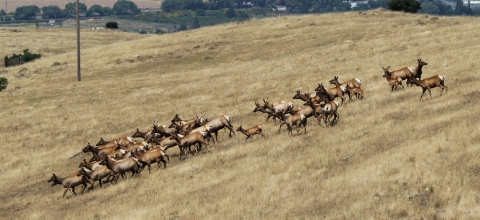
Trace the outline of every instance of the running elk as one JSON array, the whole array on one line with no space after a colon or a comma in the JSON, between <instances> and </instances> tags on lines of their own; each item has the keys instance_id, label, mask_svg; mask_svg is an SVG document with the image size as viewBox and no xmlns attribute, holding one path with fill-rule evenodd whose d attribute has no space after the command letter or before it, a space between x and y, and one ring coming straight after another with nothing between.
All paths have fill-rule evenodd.
<instances>
[{"instance_id":1,"label":"running elk","mask_svg":"<svg viewBox=\"0 0 480 220\"><path fill-rule=\"evenodd\" d=\"M348 94L350 100L352 100L351 95L352 93L357 94L349 90L356 88L357 88L356 91L361 90L359 91L363 91L363 89L361 86L361 80L358 78L354 78L347 81L343 83L340 83L338 80L338 76L335 76L331 81L330 79L329 83L334 85L337 87L339 87ZM359 98L359 96L356 97Z\"/></svg>"},{"instance_id":2,"label":"running elk","mask_svg":"<svg viewBox=\"0 0 480 220\"><path fill-rule=\"evenodd\" d=\"M440 97L442 94L444 89L446 89L446 93L448 93L448 87L444 85L445 80L444 76L439 75L435 75L435 76L421 80L417 80L416 78L412 77L411 78L407 80L407 83L413 84L421 87L423 91L421 96L420 98L420 102L426 90L430 91L429 92L430 97L431 99L431 88L440 87L442 90L440 94Z\"/></svg>"},{"instance_id":3,"label":"running elk","mask_svg":"<svg viewBox=\"0 0 480 220\"><path fill-rule=\"evenodd\" d=\"M63 178L59 177L54 174L52 176L47 182L52 182L52 186L59 184L59 185L63 185L66 189L62 197L63 198L68 190L71 189L74 195L76 196L75 187L79 185L83 185L83 190L82 188L81 194L86 189L88 181L85 177L77 175L82 171L80 170L77 171Z\"/></svg>"},{"instance_id":4,"label":"running elk","mask_svg":"<svg viewBox=\"0 0 480 220\"><path fill-rule=\"evenodd\" d=\"M342 105L345 99L344 94L345 92L346 94L346 88L344 89L341 88L343 87L338 86L331 88L327 89L322 85L324 84L318 84L318 87L314 90L317 91L317 96L326 96L328 101L327 102L333 101L335 98L340 97L342 101Z\"/></svg>"},{"instance_id":5,"label":"running elk","mask_svg":"<svg viewBox=\"0 0 480 220\"><path fill-rule=\"evenodd\" d=\"M262 127L258 125L251 127L246 130L242 128L242 125L240 125L240 127L236 130L239 131L247 136L246 141L251 137L256 134L260 134L261 136L265 138L264 134L262 132ZM252 139L253 141L253 138Z\"/></svg>"},{"instance_id":6,"label":"running elk","mask_svg":"<svg viewBox=\"0 0 480 220\"><path fill-rule=\"evenodd\" d=\"M306 132L307 118L302 114L297 114L293 115L282 115L282 119L283 121L279 128L279 132L282 126L282 125L287 124L288 133L286 134L292 134L293 136L293 126L296 126L297 134L298 134L301 127L303 125L305 129L305 134Z\"/></svg>"}]
</instances>

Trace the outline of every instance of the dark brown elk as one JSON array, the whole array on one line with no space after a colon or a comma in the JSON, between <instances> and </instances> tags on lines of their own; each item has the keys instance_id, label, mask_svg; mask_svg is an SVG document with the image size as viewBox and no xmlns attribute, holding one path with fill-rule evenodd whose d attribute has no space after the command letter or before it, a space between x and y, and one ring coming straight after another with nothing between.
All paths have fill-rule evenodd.
<instances>
[{"instance_id":1,"label":"dark brown elk","mask_svg":"<svg viewBox=\"0 0 480 220\"><path fill-rule=\"evenodd\" d=\"M351 92L349 88L354 89L352 88L357 88L363 91L363 89L361 85L361 80L358 78L354 78L349 80L342 83L341 84L338 80L338 76L336 76L331 80L330 79L329 83L342 88L342 90L345 90L348 95L350 100L352 100L351 96L353 92ZM358 95L357 98L359 98Z\"/></svg>"},{"instance_id":2,"label":"dark brown elk","mask_svg":"<svg viewBox=\"0 0 480 220\"><path fill-rule=\"evenodd\" d=\"M148 166L149 173L151 173L151 169L150 164L154 163L158 163L158 166L160 166L160 162L164 164L164 168L166 168L167 162L164 157L167 157L169 161L169 155L164 152L162 149L157 147L147 151L138 150L138 149L133 152L133 157L137 158L138 162L142 164L141 170L142 168L143 170L145 166Z\"/></svg>"},{"instance_id":3,"label":"dark brown elk","mask_svg":"<svg viewBox=\"0 0 480 220\"><path fill-rule=\"evenodd\" d=\"M273 120L277 119L275 118L282 119L270 109L266 107L264 106L266 105L260 105L255 99L255 104L256 106L253 112L257 112L257 111L268 114L267 119L266 117L266 122L267 122L269 118L273 117Z\"/></svg>"},{"instance_id":4,"label":"dark brown elk","mask_svg":"<svg viewBox=\"0 0 480 220\"><path fill-rule=\"evenodd\" d=\"M422 72L423 74L422 70L422 67L428 64L428 63L425 62L420 59L422 58L418 58L417 61L418 63L416 68L413 68L412 75L419 80L421 80ZM412 69L411 67L408 68Z\"/></svg>"},{"instance_id":5,"label":"dark brown elk","mask_svg":"<svg viewBox=\"0 0 480 220\"><path fill-rule=\"evenodd\" d=\"M52 176L47 182L52 182L51 186L54 186L58 184L64 186L66 189L62 197L63 198L68 190L71 189L74 195L76 196L75 187L79 185L83 185L83 189L82 189L81 193L83 193L87 186L87 182L88 184L89 182L86 178L82 176L78 176L78 174L82 171L80 170L77 171L63 178L59 177L54 174Z\"/></svg>"},{"instance_id":6,"label":"dark brown elk","mask_svg":"<svg viewBox=\"0 0 480 220\"><path fill-rule=\"evenodd\" d=\"M393 77L392 79L392 76L388 69L390 68L388 67L386 68L382 67L383 71L384 69L384 75L382 76L386 78L388 83L391 88L391 91L395 90L393 89L399 90L399 86L402 86L402 90L404 87L402 83L402 78L398 77Z\"/></svg>"},{"instance_id":7,"label":"dark brown elk","mask_svg":"<svg viewBox=\"0 0 480 220\"><path fill-rule=\"evenodd\" d=\"M229 137L232 137L232 133L236 136L234 129L230 122L230 116L226 115L223 115L210 121L205 124L205 126L209 128L209 133L215 133L215 138L218 143L218 131L224 128L226 128L230 130Z\"/></svg>"},{"instance_id":8,"label":"dark brown elk","mask_svg":"<svg viewBox=\"0 0 480 220\"><path fill-rule=\"evenodd\" d=\"M287 124L288 134L292 134L293 136L293 126L296 126L297 134L298 134L301 127L303 125L305 129L305 133L306 135L307 118L302 114L297 114L293 115L284 115L283 114L282 119L285 123L282 123L279 128L279 132L283 124Z\"/></svg>"},{"instance_id":9,"label":"dark brown elk","mask_svg":"<svg viewBox=\"0 0 480 220\"><path fill-rule=\"evenodd\" d=\"M258 134L265 138L265 137L262 131L262 127L258 125L251 127L246 130L242 128L242 125L240 125L240 127L236 130L239 131L247 136L246 141L251 137L253 137L253 135Z\"/></svg>"},{"instance_id":10,"label":"dark brown elk","mask_svg":"<svg viewBox=\"0 0 480 220\"><path fill-rule=\"evenodd\" d=\"M420 102L427 89L429 93L431 99L431 88L433 88L438 87L442 89L440 96L441 96L443 92L446 88L446 93L448 93L448 87L444 85L445 80L444 76L439 75L435 75L435 76L421 80L417 80L417 79L413 77L409 79L408 79L407 83L409 83L421 87L423 91L421 96L420 98Z\"/></svg>"},{"instance_id":11,"label":"dark brown elk","mask_svg":"<svg viewBox=\"0 0 480 220\"><path fill-rule=\"evenodd\" d=\"M102 186L102 179L106 177L108 182L111 177L116 181L118 179L118 175L115 175L112 170L105 166L101 166L96 169L92 170L82 167L82 171L78 174L79 176L83 175L85 177L90 181L91 185L88 189L93 190L95 182L98 181L101 188Z\"/></svg>"},{"instance_id":12,"label":"dark brown elk","mask_svg":"<svg viewBox=\"0 0 480 220\"><path fill-rule=\"evenodd\" d=\"M340 97L342 101L341 103L343 104L344 100L345 100L344 93L346 93L346 89L343 89L339 86L327 89L322 85L324 84L318 84L318 87L314 90L316 91L318 96L323 97L327 97L327 102L333 101L335 98Z\"/></svg>"},{"instance_id":13,"label":"dark brown elk","mask_svg":"<svg viewBox=\"0 0 480 220\"><path fill-rule=\"evenodd\" d=\"M136 173L137 175L141 172L140 165L136 158L130 158L118 160L119 161L112 159L114 158L106 157L101 161L100 165L105 165L116 174L120 174L124 180L126 178L125 173L130 171L132 173L131 177L133 177Z\"/></svg>"}]
</instances>

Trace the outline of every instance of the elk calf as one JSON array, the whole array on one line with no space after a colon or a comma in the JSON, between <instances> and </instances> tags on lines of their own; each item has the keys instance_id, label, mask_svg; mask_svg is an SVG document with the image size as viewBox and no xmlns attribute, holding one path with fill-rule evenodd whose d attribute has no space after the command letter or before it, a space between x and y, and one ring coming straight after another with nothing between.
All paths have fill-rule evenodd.
<instances>
[{"instance_id":1,"label":"elk calf","mask_svg":"<svg viewBox=\"0 0 480 220\"><path fill-rule=\"evenodd\" d=\"M420 102L426 90L430 91L429 92L430 97L431 99L431 88L440 87L442 90L440 94L440 97L442 94L444 89L446 89L446 93L448 92L448 88L444 83L445 79L444 76L438 75L432 77L421 80L417 80L416 78L412 77L407 80L408 85L409 84L413 84L421 87L423 90L420 100Z\"/></svg>"},{"instance_id":2,"label":"elk calf","mask_svg":"<svg viewBox=\"0 0 480 220\"><path fill-rule=\"evenodd\" d=\"M240 127L236 130L239 131L247 136L246 141L251 137L256 134L260 134L261 136L265 138L264 134L262 132L262 127L258 125L257 125L253 127L249 128L246 130L242 128L242 125L240 125Z\"/></svg>"},{"instance_id":3,"label":"elk calf","mask_svg":"<svg viewBox=\"0 0 480 220\"><path fill-rule=\"evenodd\" d=\"M391 87L391 91L395 90L394 89L398 90L400 85L401 87L402 85L402 90L404 87L402 83L402 78L400 77L392 77L391 73L389 71L389 67L386 68L382 67L383 71L384 69L384 73L383 78L384 76L387 80L387 81Z\"/></svg>"}]
</instances>

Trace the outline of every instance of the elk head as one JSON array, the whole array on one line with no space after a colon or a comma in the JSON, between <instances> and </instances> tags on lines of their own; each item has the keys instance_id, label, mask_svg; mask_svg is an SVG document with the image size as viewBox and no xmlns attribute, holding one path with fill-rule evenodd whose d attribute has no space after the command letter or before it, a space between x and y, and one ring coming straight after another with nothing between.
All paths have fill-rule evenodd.
<instances>
[{"instance_id":1,"label":"elk head","mask_svg":"<svg viewBox=\"0 0 480 220\"><path fill-rule=\"evenodd\" d=\"M387 79L390 78L391 75L389 71L390 66L389 66L386 68L382 67L383 71L384 71L384 75L381 77L386 77Z\"/></svg>"},{"instance_id":2,"label":"elk head","mask_svg":"<svg viewBox=\"0 0 480 220\"><path fill-rule=\"evenodd\" d=\"M417 61L419 66L423 66L429 64L425 62L420 59L422 58L418 58Z\"/></svg>"},{"instance_id":3,"label":"elk head","mask_svg":"<svg viewBox=\"0 0 480 220\"><path fill-rule=\"evenodd\" d=\"M329 83L335 85L339 84L338 80L338 76L336 76L331 80L330 79Z\"/></svg>"},{"instance_id":4,"label":"elk head","mask_svg":"<svg viewBox=\"0 0 480 220\"><path fill-rule=\"evenodd\" d=\"M98 146L99 146L107 144L108 142L103 139L103 137L101 137L100 141L95 145Z\"/></svg>"}]
</instances>

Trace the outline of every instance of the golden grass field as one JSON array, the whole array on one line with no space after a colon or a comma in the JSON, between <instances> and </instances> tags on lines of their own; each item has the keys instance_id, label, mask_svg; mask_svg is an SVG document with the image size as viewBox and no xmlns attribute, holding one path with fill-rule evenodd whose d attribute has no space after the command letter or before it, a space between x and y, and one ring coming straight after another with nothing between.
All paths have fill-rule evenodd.
<instances>
[{"instance_id":1,"label":"golden grass field","mask_svg":"<svg viewBox=\"0 0 480 220\"><path fill-rule=\"evenodd\" d=\"M480 215L480 143L478 72L480 21L477 17L437 17L379 10L375 11L280 17L220 25L166 35L140 35L110 31L102 33L82 31L82 81L77 83L76 70L75 30L42 30L25 28L18 32L0 28L2 57L27 48L44 55L40 60L17 67L0 68L0 76L8 78L10 87L0 93L0 137L2 141L0 160L0 219L331 219L478 219ZM90 156L68 159L89 143L97 143L101 137L111 139L132 135L138 127L142 131L150 129L154 119L167 126L176 113L187 120L201 114L210 119L225 114L230 115L235 128L262 125L266 138L255 137L248 143L240 132L232 139L224 131L219 134L220 141L198 155L179 162L178 148L167 151L172 157L166 169L156 169L150 174L146 170L136 177L74 196L70 192L62 199L63 187L45 182L55 173L62 177L76 171L81 160ZM278 133L278 124L265 123L265 114L253 113L254 99L287 100L300 107L303 102L292 99L296 90L313 91L320 82L326 85L336 74L341 82L355 77L362 78L366 99L348 102L339 107L340 121L332 128L318 127L316 120L310 119L306 134L288 135L285 127ZM416 65L418 57L429 63L423 67L423 78L439 74L445 76L448 93L440 97L440 88L432 89L432 99L427 94L419 101L422 89L418 87L407 87L403 90L391 92L383 75L382 66L394 69ZM47 40L55 37L58 41Z\"/></svg>"}]
</instances>

